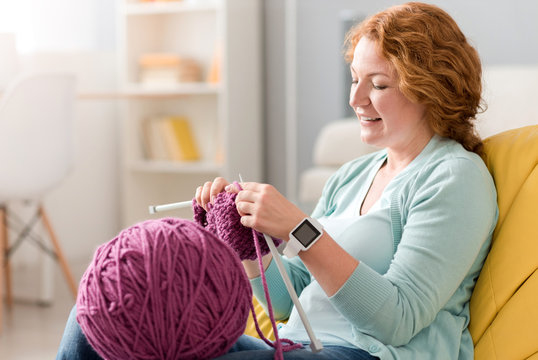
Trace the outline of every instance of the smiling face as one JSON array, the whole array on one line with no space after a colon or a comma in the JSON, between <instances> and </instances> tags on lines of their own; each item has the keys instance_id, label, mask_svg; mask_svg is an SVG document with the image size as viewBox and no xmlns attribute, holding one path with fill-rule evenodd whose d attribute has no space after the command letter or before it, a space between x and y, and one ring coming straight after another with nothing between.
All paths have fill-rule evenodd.
<instances>
[{"instance_id":1,"label":"smiling face","mask_svg":"<svg viewBox=\"0 0 538 360\"><path fill-rule=\"evenodd\" d=\"M419 143L424 147L433 134L425 118L425 105L413 103L405 97L398 87L399 81L397 73L388 61L380 55L377 44L366 37L362 37L356 46L351 66L352 84L350 94L350 103L360 121L361 127L361 140L368 144L399 152L416 147Z\"/></svg>"}]
</instances>

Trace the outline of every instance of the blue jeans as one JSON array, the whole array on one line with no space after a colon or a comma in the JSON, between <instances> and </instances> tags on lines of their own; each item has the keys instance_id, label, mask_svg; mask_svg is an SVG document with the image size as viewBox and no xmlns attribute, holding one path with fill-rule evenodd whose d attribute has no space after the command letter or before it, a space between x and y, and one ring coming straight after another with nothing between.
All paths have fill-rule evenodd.
<instances>
[{"instance_id":1,"label":"blue jeans","mask_svg":"<svg viewBox=\"0 0 538 360\"><path fill-rule=\"evenodd\" d=\"M283 353L285 360L373 360L378 358L371 355L362 349L339 346L324 345L323 350L317 353L313 353L308 345L302 348ZM274 360L274 349L261 340L243 334L226 354L215 359L220 360L248 360L252 359L261 360Z\"/></svg>"},{"instance_id":2,"label":"blue jeans","mask_svg":"<svg viewBox=\"0 0 538 360\"><path fill-rule=\"evenodd\" d=\"M102 360L102 359L89 344L78 323L76 320L76 306L74 306L71 311L61 340L56 359L59 360Z\"/></svg>"},{"instance_id":3,"label":"blue jeans","mask_svg":"<svg viewBox=\"0 0 538 360\"><path fill-rule=\"evenodd\" d=\"M68 319L66 326L59 348L56 360L103 360L89 344L80 327L76 320L76 307L73 307ZM324 345L324 349L320 352L316 353L312 353L308 345L301 349L284 352L284 356L285 360L370 360L379 359L358 348L351 348L339 346ZM252 359L261 360L274 360L274 349L261 340L243 334L226 354L217 358L219 360L248 360Z\"/></svg>"}]
</instances>

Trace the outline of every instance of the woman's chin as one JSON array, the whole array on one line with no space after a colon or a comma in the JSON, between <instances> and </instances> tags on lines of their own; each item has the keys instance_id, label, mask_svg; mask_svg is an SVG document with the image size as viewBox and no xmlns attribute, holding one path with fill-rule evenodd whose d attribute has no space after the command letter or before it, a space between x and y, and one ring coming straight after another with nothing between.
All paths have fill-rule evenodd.
<instances>
[{"instance_id":1,"label":"woman's chin","mask_svg":"<svg viewBox=\"0 0 538 360\"><path fill-rule=\"evenodd\" d=\"M379 136L375 136L365 131L361 131L361 141L365 144L376 147L381 148L385 147L380 143L382 142Z\"/></svg>"}]
</instances>

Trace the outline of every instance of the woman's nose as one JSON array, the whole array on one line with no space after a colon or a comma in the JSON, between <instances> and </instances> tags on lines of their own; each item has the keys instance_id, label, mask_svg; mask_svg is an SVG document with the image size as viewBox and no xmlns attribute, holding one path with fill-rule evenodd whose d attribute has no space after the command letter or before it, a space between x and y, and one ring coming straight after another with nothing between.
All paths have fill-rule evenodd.
<instances>
[{"instance_id":1,"label":"woman's nose","mask_svg":"<svg viewBox=\"0 0 538 360\"><path fill-rule=\"evenodd\" d=\"M350 94L349 103L352 108L363 107L364 107L370 104L370 99L368 95L368 93L365 88L364 90L364 85L359 82L360 83L353 84L351 87Z\"/></svg>"}]
</instances>

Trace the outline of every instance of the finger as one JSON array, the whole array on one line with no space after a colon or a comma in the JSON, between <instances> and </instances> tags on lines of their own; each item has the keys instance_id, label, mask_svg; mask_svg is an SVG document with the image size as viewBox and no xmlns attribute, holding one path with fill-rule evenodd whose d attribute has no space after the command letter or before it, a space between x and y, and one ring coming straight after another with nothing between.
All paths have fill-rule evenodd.
<instances>
[{"instance_id":1,"label":"finger","mask_svg":"<svg viewBox=\"0 0 538 360\"><path fill-rule=\"evenodd\" d=\"M203 208L207 211L207 205L210 201L210 192L212 184L212 182L208 181L209 182L205 182L202 189L201 200L201 204Z\"/></svg>"},{"instance_id":2,"label":"finger","mask_svg":"<svg viewBox=\"0 0 538 360\"><path fill-rule=\"evenodd\" d=\"M259 196L259 193L249 190L243 190L239 192L238 193L236 197L236 204L239 202L249 202L253 203L256 202Z\"/></svg>"},{"instance_id":3,"label":"finger","mask_svg":"<svg viewBox=\"0 0 538 360\"><path fill-rule=\"evenodd\" d=\"M241 216L240 221L242 225L249 228L253 228L253 217L248 215L243 215L245 216Z\"/></svg>"},{"instance_id":4,"label":"finger","mask_svg":"<svg viewBox=\"0 0 538 360\"><path fill-rule=\"evenodd\" d=\"M256 201L257 200L258 201L267 196L272 197L279 194L278 190L273 186L269 184L267 184L250 182L244 184L243 191L251 191L249 192L257 195Z\"/></svg>"},{"instance_id":5,"label":"finger","mask_svg":"<svg viewBox=\"0 0 538 360\"><path fill-rule=\"evenodd\" d=\"M236 200L236 208L240 216L252 215L255 211L255 204L251 202L241 201L237 202Z\"/></svg>"},{"instance_id":6,"label":"finger","mask_svg":"<svg viewBox=\"0 0 538 360\"><path fill-rule=\"evenodd\" d=\"M239 193L243 189L241 185L239 183L235 183L229 184L225 187L225 191L229 193Z\"/></svg>"},{"instance_id":7,"label":"finger","mask_svg":"<svg viewBox=\"0 0 538 360\"><path fill-rule=\"evenodd\" d=\"M195 199L197 204L201 206L201 200L202 186L198 186L195 193Z\"/></svg>"},{"instance_id":8,"label":"finger","mask_svg":"<svg viewBox=\"0 0 538 360\"><path fill-rule=\"evenodd\" d=\"M264 233L265 231L260 221L260 218L256 215L251 214L248 214L241 216L240 221L243 226L254 229L257 231Z\"/></svg>"},{"instance_id":9,"label":"finger","mask_svg":"<svg viewBox=\"0 0 538 360\"><path fill-rule=\"evenodd\" d=\"M213 182L210 191L210 202L213 203L216 196L224 190L227 185L229 185L228 181L221 177L217 177Z\"/></svg>"},{"instance_id":10,"label":"finger","mask_svg":"<svg viewBox=\"0 0 538 360\"><path fill-rule=\"evenodd\" d=\"M250 190L255 191L260 189L260 188L263 184L258 183L254 182L243 182L239 184L243 190Z\"/></svg>"}]
</instances>

